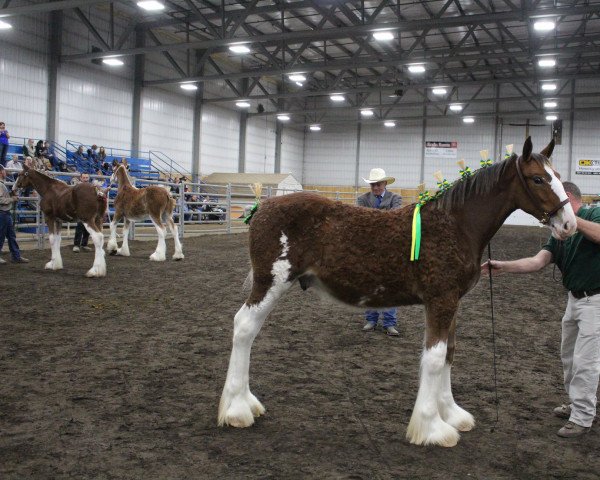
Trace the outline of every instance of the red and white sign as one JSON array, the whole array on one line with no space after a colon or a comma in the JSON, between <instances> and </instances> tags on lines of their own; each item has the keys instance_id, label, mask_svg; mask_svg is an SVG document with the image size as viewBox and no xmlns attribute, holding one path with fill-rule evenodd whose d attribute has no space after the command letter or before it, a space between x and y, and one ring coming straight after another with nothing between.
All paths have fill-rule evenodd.
<instances>
[{"instance_id":1,"label":"red and white sign","mask_svg":"<svg viewBox=\"0 0 600 480\"><path fill-rule=\"evenodd\" d=\"M433 160L457 160L458 154L458 142L454 141L425 141L425 158Z\"/></svg>"}]
</instances>

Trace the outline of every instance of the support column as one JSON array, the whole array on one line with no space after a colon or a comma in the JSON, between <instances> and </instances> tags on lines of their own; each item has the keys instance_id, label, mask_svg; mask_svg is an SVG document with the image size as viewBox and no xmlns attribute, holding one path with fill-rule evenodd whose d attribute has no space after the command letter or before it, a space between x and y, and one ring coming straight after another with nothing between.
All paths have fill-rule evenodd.
<instances>
[{"instance_id":1,"label":"support column","mask_svg":"<svg viewBox=\"0 0 600 480\"><path fill-rule=\"evenodd\" d=\"M135 56L134 67L134 82L132 106L132 122L131 145L132 156L137 157L139 155L141 140L141 117L142 95L145 65L145 54L139 54ZM135 34L136 36L135 47L143 47L145 43L145 32L140 28L136 28Z\"/></svg>"},{"instance_id":2,"label":"support column","mask_svg":"<svg viewBox=\"0 0 600 480\"><path fill-rule=\"evenodd\" d=\"M201 146L201 134L204 86L204 82L197 83L198 89L195 96L193 119L193 136L192 157L191 161L192 171L192 182L197 183L200 181L200 168ZM196 51L196 58L197 68L196 72L200 76L203 72L203 58L205 58L205 51Z\"/></svg>"},{"instance_id":3,"label":"support column","mask_svg":"<svg viewBox=\"0 0 600 480\"><path fill-rule=\"evenodd\" d=\"M239 144L238 163L238 173L244 173L246 170L246 136L248 116L248 112L243 110L240 114ZM242 80L241 90L245 96L248 87L248 79L246 78Z\"/></svg>"},{"instance_id":4,"label":"support column","mask_svg":"<svg viewBox=\"0 0 600 480\"><path fill-rule=\"evenodd\" d=\"M494 138L494 151L492 159L498 159L500 162L503 158L502 151L502 147L499 143L499 127L500 123L499 114L499 100L500 86L498 83L495 87L495 107Z\"/></svg>"},{"instance_id":5,"label":"support column","mask_svg":"<svg viewBox=\"0 0 600 480\"><path fill-rule=\"evenodd\" d=\"M357 137L356 152L355 175L355 190L358 191L359 185L359 180L360 156L361 134L361 130L362 124L359 122L357 125Z\"/></svg>"},{"instance_id":6,"label":"support column","mask_svg":"<svg viewBox=\"0 0 600 480\"><path fill-rule=\"evenodd\" d=\"M275 144L274 172L275 173L281 173L281 158L282 136L284 126L282 122L276 120L276 128L275 135L276 133ZM282 112L284 108L284 99L278 99L278 111ZM280 86L278 89L278 93L282 93L283 91Z\"/></svg>"},{"instance_id":7,"label":"support column","mask_svg":"<svg viewBox=\"0 0 600 480\"><path fill-rule=\"evenodd\" d=\"M568 162L568 167L567 180L572 181L573 155L573 135L574 131L575 111L575 101L576 81L574 78L571 82L571 93L570 106L569 129L569 139Z\"/></svg>"},{"instance_id":8,"label":"support column","mask_svg":"<svg viewBox=\"0 0 600 480\"><path fill-rule=\"evenodd\" d=\"M50 12L49 17L51 27L49 37L49 52L48 75L48 91L46 137L49 141L58 141L59 125L59 110L58 105L59 85L60 57L62 53L63 11L59 10Z\"/></svg>"},{"instance_id":9,"label":"support column","mask_svg":"<svg viewBox=\"0 0 600 480\"><path fill-rule=\"evenodd\" d=\"M425 95L423 103L423 109L422 132L422 136L421 134L422 142L421 151L420 178L419 182L420 184L424 183L425 157L426 130L427 128L427 107L426 102L428 97Z\"/></svg>"}]
</instances>

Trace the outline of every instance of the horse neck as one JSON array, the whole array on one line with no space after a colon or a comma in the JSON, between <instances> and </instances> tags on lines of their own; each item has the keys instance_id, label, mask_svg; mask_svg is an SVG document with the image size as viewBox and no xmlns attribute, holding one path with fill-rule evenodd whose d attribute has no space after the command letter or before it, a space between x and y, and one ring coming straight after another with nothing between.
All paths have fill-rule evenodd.
<instances>
[{"instance_id":1,"label":"horse neck","mask_svg":"<svg viewBox=\"0 0 600 480\"><path fill-rule=\"evenodd\" d=\"M49 177L34 170L29 170L29 177L35 189L41 197L47 193L51 186L60 183L58 180Z\"/></svg>"},{"instance_id":2,"label":"horse neck","mask_svg":"<svg viewBox=\"0 0 600 480\"><path fill-rule=\"evenodd\" d=\"M132 186L125 169L120 167L119 168L117 172L118 184L119 184L118 188L119 190L126 186Z\"/></svg>"},{"instance_id":3,"label":"horse neck","mask_svg":"<svg viewBox=\"0 0 600 480\"><path fill-rule=\"evenodd\" d=\"M457 219L458 227L463 230L467 241L478 256L476 260L480 259L484 249L506 220L516 208L513 191L511 185L516 178L516 168L512 165L507 165L507 169L498 183L486 194L472 195L466 198L463 206L454 208L452 212Z\"/></svg>"}]
</instances>

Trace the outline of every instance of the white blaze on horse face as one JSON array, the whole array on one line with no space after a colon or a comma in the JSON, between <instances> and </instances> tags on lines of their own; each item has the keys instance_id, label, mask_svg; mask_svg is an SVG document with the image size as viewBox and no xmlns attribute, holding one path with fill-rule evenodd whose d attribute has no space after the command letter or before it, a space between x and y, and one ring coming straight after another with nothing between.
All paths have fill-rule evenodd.
<instances>
[{"instance_id":1,"label":"white blaze on horse face","mask_svg":"<svg viewBox=\"0 0 600 480\"><path fill-rule=\"evenodd\" d=\"M550 219L550 226L553 236L560 240L564 240L574 234L577 228L576 216L570 203L569 202ZM545 170L551 176L550 186L555 194L561 202L568 198L568 197L561 182L556 176L553 169L546 165Z\"/></svg>"}]
</instances>

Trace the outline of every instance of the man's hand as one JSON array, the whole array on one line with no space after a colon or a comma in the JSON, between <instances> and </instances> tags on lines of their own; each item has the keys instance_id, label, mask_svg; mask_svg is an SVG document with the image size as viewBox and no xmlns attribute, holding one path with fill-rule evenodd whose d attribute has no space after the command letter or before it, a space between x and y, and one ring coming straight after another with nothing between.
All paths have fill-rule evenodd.
<instances>
[{"instance_id":1,"label":"man's hand","mask_svg":"<svg viewBox=\"0 0 600 480\"><path fill-rule=\"evenodd\" d=\"M489 265L490 266L491 264L491 268L494 274L503 273L506 271L503 268L503 262L495 260L489 260L481 264L481 274L484 275L489 275L490 271Z\"/></svg>"}]
</instances>

